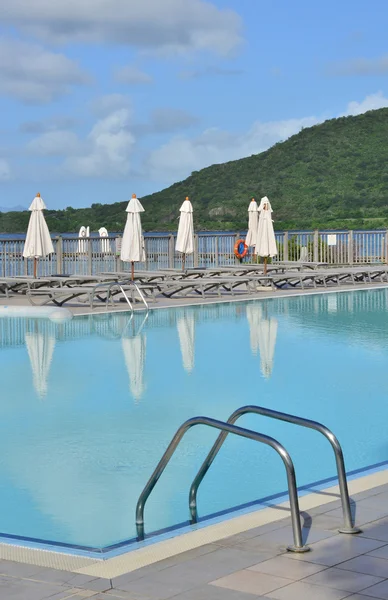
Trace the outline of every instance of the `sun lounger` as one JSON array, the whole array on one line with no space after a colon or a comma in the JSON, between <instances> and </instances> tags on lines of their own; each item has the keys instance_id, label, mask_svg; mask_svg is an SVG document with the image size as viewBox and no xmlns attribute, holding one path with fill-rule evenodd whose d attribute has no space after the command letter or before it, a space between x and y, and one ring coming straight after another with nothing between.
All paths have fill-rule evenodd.
<instances>
[{"instance_id":1,"label":"sun lounger","mask_svg":"<svg viewBox=\"0 0 388 600\"><path fill-rule=\"evenodd\" d=\"M278 288L290 287L294 288L299 287L304 288L312 285L314 288L321 287L325 288L332 285L340 286L342 284L371 283L377 279L382 282L388 282L388 268L385 266L379 267L359 266L361 267L341 267L334 269L325 269L312 271L287 272L280 274L271 274L273 285Z\"/></svg>"},{"instance_id":2,"label":"sun lounger","mask_svg":"<svg viewBox=\"0 0 388 600\"><path fill-rule=\"evenodd\" d=\"M88 303L93 310L96 300L100 301L108 306L108 303L113 301L113 297L122 294L129 294L134 302L135 298L135 292L138 290L149 299L155 300L155 296L156 288L154 284L144 284L135 286L131 283L114 281L115 282L101 282L94 285L72 286L50 287L31 288L26 291L29 302L34 305L44 305L52 303L59 307L76 300L83 304ZM40 301L36 302L39 297Z\"/></svg>"},{"instance_id":3,"label":"sun lounger","mask_svg":"<svg viewBox=\"0 0 388 600\"><path fill-rule=\"evenodd\" d=\"M113 281L117 281L117 277L111 274L112 275L97 275L91 276L79 275L61 276L63 275L48 276L36 278L28 276L17 276L4 278L0 278L0 290L8 297L10 293L25 293L29 290L41 288L54 287L73 287L79 285Z\"/></svg>"},{"instance_id":4,"label":"sun lounger","mask_svg":"<svg viewBox=\"0 0 388 600\"><path fill-rule=\"evenodd\" d=\"M204 277L196 279L183 279L179 281L166 280L156 284L160 294L168 298L176 296L186 296L191 293L201 295L204 299L209 292L217 293L218 296L226 292L234 296L237 290L243 293L247 293L251 294L254 290L252 283L252 278L246 277ZM267 283L271 286L271 279L267 276ZM242 291L237 289L243 287Z\"/></svg>"},{"instance_id":5,"label":"sun lounger","mask_svg":"<svg viewBox=\"0 0 388 600\"><path fill-rule=\"evenodd\" d=\"M9 293L16 293L25 292L29 288L37 288L42 286L46 286L50 284L49 278L18 277L7 277L3 278L0 278L0 289L2 289L7 297L9 297Z\"/></svg>"}]
</instances>

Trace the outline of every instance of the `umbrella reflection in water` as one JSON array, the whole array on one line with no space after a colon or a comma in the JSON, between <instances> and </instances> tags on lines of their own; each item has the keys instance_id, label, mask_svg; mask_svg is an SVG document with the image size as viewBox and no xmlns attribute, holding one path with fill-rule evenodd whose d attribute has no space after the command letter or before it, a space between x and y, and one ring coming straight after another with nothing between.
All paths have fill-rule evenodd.
<instances>
[{"instance_id":1,"label":"umbrella reflection in water","mask_svg":"<svg viewBox=\"0 0 388 600\"><path fill-rule=\"evenodd\" d=\"M193 371L195 360L195 324L194 315L192 311L185 313L177 318L177 328L178 332L183 365L184 369L189 373Z\"/></svg>"},{"instance_id":2,"label":"umbrella reflection in water","mask_svg":"<svg viewBox=\"0 0 388 600\"><path fill-rule=\"evenodd\" d=\"M276 318L272 317L268 317L267 308L263 308L260 304L247 306L247 315L250 331L250 340L252 353L256 355L258 349L260 354L261 370L264 377L268 379L272 374L278 326L278 322Z\"/></svg>"},{"instance_id":3,"label":"umbrella reflection in water","mask_svg":"<svg viewBox=\"0 0 388 600\"><path fill-rule=\"evenodd\" d=\"M25 341L31 365L33 376L33 384L38 397L43 398L47 395L48 387L48 380L50 368L53 357L55 345L55 338L48 328L46 327L47 323L40 323L36 323L34 332L26 332L25 337Z\"/></svg>"},{"instance_id":4,"label":"umbrella reflection in water","mask_svg":"<svg viewBox=\"0 0 388 600\"><path fill-rule=\"evenodd\" d=\"M141 332L148 317L148 312L136 333L135 332L133 316L132 314L122 338L122 347L126 365L130 381L130 390L135 402L139 402L143 396L146 388L144 380L144 373L146 350L146 334ZM133 330L129 336L129 329Z\"/></svg>"}]
</instances>

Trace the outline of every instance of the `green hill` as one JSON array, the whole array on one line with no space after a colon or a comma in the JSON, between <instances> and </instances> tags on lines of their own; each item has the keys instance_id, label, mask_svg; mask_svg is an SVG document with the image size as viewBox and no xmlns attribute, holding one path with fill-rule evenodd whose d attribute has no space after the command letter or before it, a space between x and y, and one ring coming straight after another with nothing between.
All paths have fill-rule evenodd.
<instances>
[{"instance_id":1,"label":"green hill","mask_svg":"<svg viewBox=\"0 0 388 600\"><path fill-rule=\"evenodd\" d=\"M190 195L194 208L196 229L236 230L246 228L248 203L252 195L258 199L266 194L270 198L274 211L276 229L288 228L369 228L373 229L388 227L388 108L369 112L359 116L334 119L313 127L304 129L298 134L260 154L193 172L190 177L162 191L142 198L145 212L142 218L144 230L176 230L178 210L186 195ZM86 209L68 209L61 211L47 211L47 220L51 230L61 232L78 230L86 222L94 231L104 224L110 231L120 230L124 227L126 201L109 205L95 204ZM0 213L0 231L8 232L26 231L29 213Z\"/></svg>"}]
</instances>

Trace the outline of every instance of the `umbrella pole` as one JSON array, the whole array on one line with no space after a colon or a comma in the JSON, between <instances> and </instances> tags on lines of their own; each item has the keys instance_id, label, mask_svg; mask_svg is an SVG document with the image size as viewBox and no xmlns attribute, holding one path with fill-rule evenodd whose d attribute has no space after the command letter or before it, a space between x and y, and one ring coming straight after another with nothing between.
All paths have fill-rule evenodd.
<instances>
[{"instance_id":1,"label":"umbrella pole","mask_svg":"<svg viewBox=\"0 0 388 600\"><path fill-rule=\"evenodd\" d=\"M264 260L264 275L268 274L267 273L267 257L265 257Z\"/></svg>"},{"instance_id":2,"label":"umbrella pole","mask_svg":"<svg viewBox=\"0 0 388 600\"><path fill-rule=\"evenodd\" d=\"M182 271L184 271L185 267L185 261L186 255L187 254L183 253L182 258Z\"/></svg>"},{"instance_id":3,"label":"umbrella pole","mask_svg":"<svg viewBox=\"0 0 388 600\"><path fill-rule=\"evenodd\" d=\"M33 275L35 279L37 276L37 260L38 259L34 258L34 262Z\"/></svg>"},{"instance_id":4,"label":"umbrella pole","mask_svg":"<svg viewBox=\"0 0 388 600\"><path fill-rule=\"evenodd\" d=\"M131 264L131 278L133 282L134 279L134 261L132 261Z\"/></svg>"}]
</instances>

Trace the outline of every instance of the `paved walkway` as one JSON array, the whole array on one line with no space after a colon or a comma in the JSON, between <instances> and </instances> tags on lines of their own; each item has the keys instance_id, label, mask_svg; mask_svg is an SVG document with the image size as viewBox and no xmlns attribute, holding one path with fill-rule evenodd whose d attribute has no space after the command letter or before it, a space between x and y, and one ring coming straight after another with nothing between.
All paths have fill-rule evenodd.
<instances>
[{"instance_id":1,"label":"paved walkway","mask_svg":"<svg viewBox=\"0 0 388 600\"><path fill-rule=\"evenodd\" d=\"M355 600L388 599L388 484L353 495L352 502L356 522L363 530L359 535L341 535L336 531L341 524L341 508L338 500L304 512L304 537L312 551L301 555L288 553L284 547L293 540L288 518L198 548L112 579L105 579L2 560L0 564L0 600L78 600L89 598L96 600L163 600L172 598L176 600L255 600L262 598L281 600L340 600L344 598Z\"/></svg>"},{"instance_id":2,"label":"paved walkway","mask_svg":"<svg viewBox=\"0 0 388 600\"><path fill-rule=\"evenodd\" d=\"M229 294L220 296L208 294L205 298L196 296L167 298L159 297L156 302L149 302L149 309L162 309L171 307L175 307L248 301L252 300L305 295L309 295L362 290L384 288L388 287L387 283L378 282L374 283L361 283L353 285L333 285L326 288L290 289L283 289L273 290L270 288L264 288L256 293L249 294L242 292L238 292L233 296ZM100 314L123 312L128 312L129 308L127 304L117 302L114 307L109 306L108 310L105 304L101 305L96 302L94 309L91 309L87 303L83 305L75 301L64 304L64 308L68 309L75 315ZM0 306L23 306L32 307L25 295L15 295L8 298L0 297ZM134 305L135 311L144 311L144 306L139 303ZM53 307L53 304L49 304L48 307Z\"/></svg>"}]
</instances>

